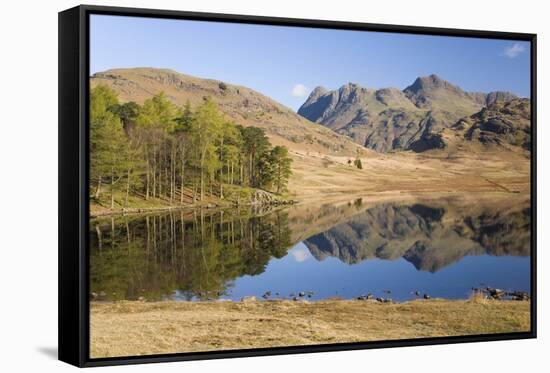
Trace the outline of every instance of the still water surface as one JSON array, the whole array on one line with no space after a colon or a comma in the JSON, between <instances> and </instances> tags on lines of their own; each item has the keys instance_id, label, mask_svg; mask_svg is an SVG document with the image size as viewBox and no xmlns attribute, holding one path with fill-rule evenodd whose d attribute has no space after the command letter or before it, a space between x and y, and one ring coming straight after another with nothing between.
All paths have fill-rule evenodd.
<instances>
[{"instance_id":1,"label":"still water surface","mask_svg":"<svg viewBox=\"0 0 550 373\"><path fill-rule=\"evenodd\" d=\"M151 215L96 219L90 223L91 258L91 291L100 295L98 300L144 299L207 300L224 299L239 300L245 296L260 297L270 291L269 299L291 298L304 291L306 299L315 300L337 297L349 299L369 293L399 301L414 299L416 292L434 297L467 298L474 287L490 286L508 290L530 291L530 212L528 203L524 200L503 203L471 204L451 200L411 203L387 203L365 206L360 199L348 203L315 207L295 206L274 211L228 210L181 211Z\"/></svg>"}]
</instances>

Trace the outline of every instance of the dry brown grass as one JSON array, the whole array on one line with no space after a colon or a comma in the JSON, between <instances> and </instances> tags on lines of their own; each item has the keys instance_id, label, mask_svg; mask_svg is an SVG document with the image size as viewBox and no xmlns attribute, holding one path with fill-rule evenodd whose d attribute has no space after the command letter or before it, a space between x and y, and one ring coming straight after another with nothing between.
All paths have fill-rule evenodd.
<instances>
[{"instance_id":1,"label":"dry brown grass","mask_svg":"<svg viewBox=\"0 0 550 373\"><path fill-rule=\"evenodd\" d=\"M443 153L418 154L407 152L390 154L374 153L362 158L363 170L346 165L349 157L299 151L291 148L290 152L293 158L293 174L289 183L289 190L302 202L337 199L354 195L372 195L378 198L395 197L411 194L416 196L423 195L464 193L482 195L489 193L500 193L528 195L530 186L530 162L524 155L511 152L469 154L463 153L451 158L445 157Z\"/></svg>"},{"instance_id":2,"label":"dry brown grass","mask_svg":"<svg viewBox=\"0 0 550 373\"><path fill-rule=\"evenodd\" d=\"M284 301L243 302L165 302L145 303L139 302L91 303L91 357L119 356L250 348L302 345L429 337L530 331L530 302L479 300L475 298L467 301L434 300L389 304L366 301L321 301L312 303Z\"/></svg>"},{"instance_id":3,"label":"dry brown grass","mask_svg":"<svg viewBox=\"0 0 550 373\"><path fill-rule=\"evenodd\" d=\"M473 291L471 295L470 296L469 301L473 303L484 304L488 304L486 303L493 301L489 299L488 299L486 295L483 292L479 291Z\"/></svg>"}]
</instances>

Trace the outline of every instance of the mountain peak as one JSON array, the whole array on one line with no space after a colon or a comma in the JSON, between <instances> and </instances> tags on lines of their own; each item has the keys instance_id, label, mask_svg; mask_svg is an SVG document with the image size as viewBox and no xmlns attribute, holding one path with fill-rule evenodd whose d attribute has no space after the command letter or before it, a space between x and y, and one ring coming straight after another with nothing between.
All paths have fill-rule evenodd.
<instances>
[{"instance_id":1,"label":"mountain peak","mask_svg":"<svg viewBox=\"0 0 550 373\"><path fill-rule=\"evenodd\" d=\"M429 78L432 80L437 81L443 81L442 77L441 79L437 74L432 74L430 76L429 74Z\"/></svg>"},{"instance_id":2,"label":"mountain peak","mask_svg":"<svg viewBox=\"0 0 550 373\"><path fill-rule=\"evenodd\" d=\"M457 120L461 117L469 115L479 110L483 106L479 101L482 97L475 97L465 92L462 88L447 81L434 74L417 78L413 84L403 90L404 94L418 107L424 109L444 111L451 115L453 120ZM447 119L451 119L448 115Z\"/></svg>"},{"instance_id":3,"label":"mountain peak","mask_svg":"<svg viewBox=\"0 0 550 373\"><path fill-rule=\"evenodd\" d=\"M432 74L428 76L419 77L415 80L413 84L404 89L405 92L409 92L416 93L420 91L426 91L441 88L459 89L458 87L452 84L435 74Z\"/></svg>"},{"instance_id":4,"label":"mountain peak","mask_svg":"<svg viewBox=\"0 0 550 373\"><path fill-rule=\"evenodd\" d=\"M348 82L341 87L342 88L356 88L360 86L356 83L350 82Z\"/></svg>"},{"instance_id":5,"label":"mountain peak","mask_svg":"<svg viewBox=\"0 0 550 373\"><path fill-rule=\"evenodd\" d=\"M319 100L325 95L329 92L325 87L321 86L316 86L311 92L306 100L302 105L298 111L298 113L305 108L313 104Z\"/></svg>"},{"instance_id":6,"label":"mountain peak","mask_svg":"<svg viewBox=\"0 0 550 373\"><path fill-rule=\"evenodd\" d=\"M489 93L465 92L462 88L447 81L436 74L417 77L412 84L404 90L396 88L368 89L350 81L333 90L329 91L319 86L313 91L308 99L298 110L298 114L314 122L322 124L340 134L345 134L359 144L376 151L384 152L392 150L411 150L418 152L446 147L449 143L442 134L445 129L449 128L462 118L468 117L478 112L483 108L497 102L506 102L516 97L508 92L493 92Z\"/></svg>"},{"instance_id":7,"label":"mountain peak","mask_svg":"<svg viewBox=\"0 0 550 373\"><path fill-rule=\"evenodd\" d=\"M316 99L324 94L329 91L324 87L322 86L318 86L313 89L308 97L307 101L311 100Z\"/></svg>"},{"instance_id":8,"label":"mountain peak","mask_svg":"<svg viewBox=\"0 0 550 373\"><path fill-rule=\"evenodd\" d=\"M360 90L365 90L365 88L361 87L359 84L351 82L348 82L340 87L339 90L341 92L352 92Z\"/></svg>"}]
</instances>

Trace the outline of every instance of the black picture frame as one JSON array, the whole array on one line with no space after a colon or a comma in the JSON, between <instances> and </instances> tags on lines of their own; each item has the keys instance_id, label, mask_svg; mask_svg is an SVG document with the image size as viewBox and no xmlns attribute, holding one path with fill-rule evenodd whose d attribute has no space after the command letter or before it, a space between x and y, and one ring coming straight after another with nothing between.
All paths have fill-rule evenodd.
<instances>
[{"instance_id":1,"label":"black picture frame","mask_svg":"<svg viewBox=\"0 0 550 373\"><path fill-rule=\"evenodd\" d=\"M536 69L536 34L391 25L333 21L237 15L82 5L59 13L59 198L59 245L58 249L59 271L59 360L81 367L242 357L395 347L536 338L537 322L537 301L536 196L536 114L537 110ZM89 175L88 112L89 88L89 19L91 14L106 15L131 16L254 24L294 26L314 28L357 30L412 34L519 40L529 42L531 46L531 114L532 122L531 141L532 145L531 162L531 328L529 332L396 340L384 341L238 350L104 358L89 358L89 287L88 274L89 266L88 227L89 207L88 184Z\"/></svg>"}]
</instances>

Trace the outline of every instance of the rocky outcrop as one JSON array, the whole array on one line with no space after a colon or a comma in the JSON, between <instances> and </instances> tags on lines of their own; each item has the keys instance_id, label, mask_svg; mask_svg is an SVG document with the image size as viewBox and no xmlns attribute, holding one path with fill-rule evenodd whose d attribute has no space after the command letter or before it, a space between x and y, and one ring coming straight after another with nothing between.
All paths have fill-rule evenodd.
<instances>
[{"instance_id":1,"label":"rocky outcrop","mask_svg":"<svg viewBox=\"0 0 550 373\"><path fill-rule=\"evenodd\" d=\"M336 90L329 91L323 87L316 87L297 113L314 122L319 123L340 134L347 136L357 143L379 152L410 150L417 152L445 148L447 145L441 132L451 127L460 119L478 113L483 107L512 100L517 97L509 92L469 93L435 75L420 77L402 91L396 88L368 89L353 83L348 83Z\"/></svg>"},{"instance_id":2,"label":"rocky outcrop","mask_svg":"<svg viewBox=\"0 0 550 373\"><path fill-rule=\"evenodd\" d=\"M529 99L514 99L510 101L497 101L473 115L457 122L451 129L462 135L465 140L480 143L487 146L493 145L502 146L513 146L520 147L526 150L531 150L531 107Z\"/></svg>"},{"instance_id":3,"label":"rocky outcrop","mask_svg":"<svg viewBox=\"0 0 550 373\"><path fill-rule=\"evenodd\" d=\"M250 198L250 205L282 205L293 204L294 202L293 200L285 199L272 193L263 190L257 189L252 194Z\"/></svg>"},{"instance_id":4,"label":"rocky outcrop","mask_svg":"<svg viewBox=\"0 0 550 373\"><path fill-rule=\"evenodd\" d=\"M471 92L468 93L473 99L481 105L485 106L489 106L498 101L501 102L506 102L518 98L516 95L510 92L500 91L489 92L491 93Z\"/></svg>"}]
</instances>

